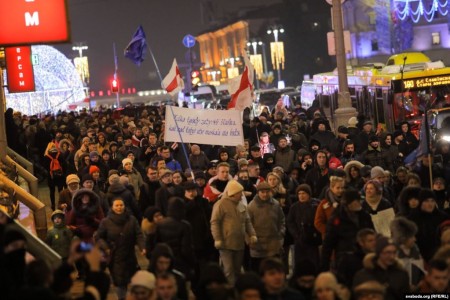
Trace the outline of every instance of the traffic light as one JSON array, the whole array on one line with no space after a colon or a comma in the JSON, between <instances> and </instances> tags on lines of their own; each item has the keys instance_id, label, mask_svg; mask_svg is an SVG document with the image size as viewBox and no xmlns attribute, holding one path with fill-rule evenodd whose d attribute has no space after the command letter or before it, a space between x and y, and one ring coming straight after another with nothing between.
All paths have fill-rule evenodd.
<instances>
[{"instance_id":1,"label":"traffic light","mask_svg":"<svg viewBox=\"0 0 450 300\"><path fill-rule=\"evenodd\" d=\"M191 72L191 85L193 90L197 89L200 82L200 72L196 70Z\"/></svg>"},{"instance_id":2,"label":"traffic light","mask_svg":"<svg viewBox=\"0 0 450 300\"><path fill-rule=\"evenodd\" d=\"M116 79L112 79L111 82L111 92L115 93L119 92L119 81Z\"/></svg>"}]
</instances>

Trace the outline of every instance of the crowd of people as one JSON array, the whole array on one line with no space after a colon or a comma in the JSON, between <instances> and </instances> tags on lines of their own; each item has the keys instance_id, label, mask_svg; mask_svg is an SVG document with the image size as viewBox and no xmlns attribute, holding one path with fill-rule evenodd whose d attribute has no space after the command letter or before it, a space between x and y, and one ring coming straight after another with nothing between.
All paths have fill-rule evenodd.
<instances>
[{"instance_id":1,"label":"crowd of people","mask_svg":"<svg viewBox=\"0 0 450 300\"><path fill-rule=\"evenodd\" d=\"M105 299L106 279L100 276L102 268L108 268L118 299L270 299L402 299L406 293L448 294L450 269L450 198L448 192L450 177L450 142L438 140L433 155L437 163L424 156L407 165L404 160L420 145L407 122L400 123L394 133L384 131L362 116L353 117L334 134L324 113L316 101L306 110L299 104L287 109L280 100L271 112L266 108L257 116L252 117L249 110L244 111L243 123L244 141L242 145L225 146L164 142L165 107L128 107L117 111L62 112L55 115L27 116L8 108L5 115L8 146L34 163L38 179L47 181L50 192L53 228L49 230L46 242L63 258L65 270L75 267L81 279L98 284L97 292L86 289L86 295ZM17 282L7 287L13 299L18 290L28 292L39 287L62 299L68 289L57 288L52 280L37 280L33 264L22 264L24 271L15 273ZM11 230L3 230L3 249L0 260L5 268L13 268L8 257L25 249L11 239ZM149 259L148 270L140 270L137 254ZM101 260L101 268L92 262L92 256Z\"/></svg>"}]
</instances>

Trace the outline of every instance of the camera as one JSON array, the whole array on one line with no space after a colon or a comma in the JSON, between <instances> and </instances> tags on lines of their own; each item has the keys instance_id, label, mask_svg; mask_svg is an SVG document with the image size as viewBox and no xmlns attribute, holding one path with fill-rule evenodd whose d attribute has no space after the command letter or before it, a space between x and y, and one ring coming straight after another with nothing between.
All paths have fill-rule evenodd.
<instances>
[{"instance_id":1,"label":"camera","mask_svg":"<svg viewBox=\"0 0 450 300\"><path fill-rule=\"evenodd\" d=\"M93 247L93 245L89 243L83 242L81 242L77 248L77 252L79 252L83 253L91 251Z\"/></svg>"}]
</instances>

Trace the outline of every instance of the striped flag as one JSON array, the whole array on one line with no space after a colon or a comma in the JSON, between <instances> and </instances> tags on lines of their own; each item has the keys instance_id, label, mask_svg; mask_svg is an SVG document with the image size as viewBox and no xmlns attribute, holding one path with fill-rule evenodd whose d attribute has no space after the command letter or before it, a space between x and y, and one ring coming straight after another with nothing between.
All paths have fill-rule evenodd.
<instances>
[{"instance_id":1,"label":"striped flag","mask_svg":"<svg viewBox=\"0 0 450 300\"><path fill-rule=\"evenodd\" d=\"M234 109L242 111L246 108L251 106L253 101L253 88L252 84L254 79L254 68L250 61L245 53L244 55L245 68L244 71L241 75L236 77L229 80L229 90L232 95L231 100L228 105L228 109Z\"/></svg>"},{"instance_id":2,"label":"striped flag","mask_svg":"<svg viewBox=\"0 0 450 300\"><path fill-rule=\"evenodd\" d=\"M183 80L177 64L176 59L174 59L172 66L169 72L163 80L162 83L162 88L164 88L169 94L173 96L184 88L184 82Z\"/></svg>"}]
</instances>

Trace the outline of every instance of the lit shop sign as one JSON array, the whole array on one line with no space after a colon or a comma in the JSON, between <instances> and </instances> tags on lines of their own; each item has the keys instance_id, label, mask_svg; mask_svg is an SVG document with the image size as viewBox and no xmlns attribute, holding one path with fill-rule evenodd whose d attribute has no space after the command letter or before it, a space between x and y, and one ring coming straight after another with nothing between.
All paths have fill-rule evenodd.
<instances>
[{"instance_id":1,"label":"lit shop sign","mask_svg":"<svg viewBox=\"0 0 450 300\"><path fill-rule=\"evenodd\" d=\"M6 60L6 64L8 84L8 90L10 93L27 92L31 92L35 91L35 86L33 68L32 63L31 50L31 46L25 46L21 47L9 47L5 48Z\"/></svg>"},{"instance_id":2,"label":"lit shop sign","mask_svg":"<svg viewBox=\"0 0 450 300\"><path fill-rule=\"evenodd\" d=\"M70 41L69 24L66 0L0 0L0 46L52 43L60 43Z\"/></svg>"},{"instance_id":3,"label":"lit shop sign","mask_svg":"<svg viewBox=\"0 0 450 300\"><path fill-rule=\"evenodd\" d=\"M444 75L427 77L423 77L412 79L407 79L403 80L403 87L402 85L402 81L400 80L393 81L393 87L395 93L399 93L403 90L410 90L426 88L435 87L439 86L450 85L450 74L448 75Z\"/></svg>"}]
</instances>

